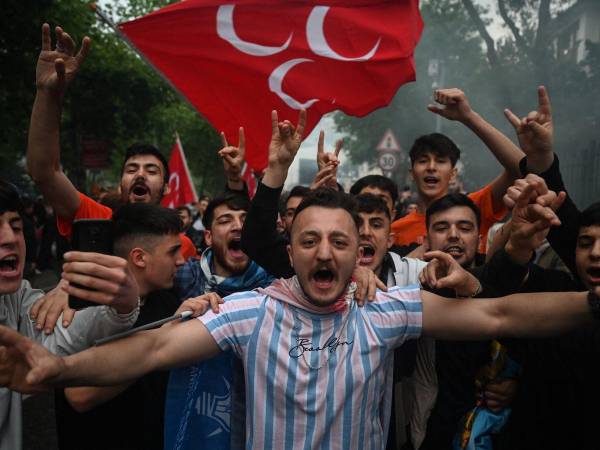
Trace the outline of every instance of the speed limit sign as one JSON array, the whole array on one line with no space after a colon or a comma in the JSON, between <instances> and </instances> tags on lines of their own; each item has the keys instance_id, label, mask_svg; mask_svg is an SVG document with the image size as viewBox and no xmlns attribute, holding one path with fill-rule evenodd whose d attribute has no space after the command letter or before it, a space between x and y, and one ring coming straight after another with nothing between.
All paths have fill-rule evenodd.
<instances>
[{"instance_id":1,"label":"speed limit sign","mask_svg":"<svg viewBox=\"0 0 600 450\"><path fill-rule=\"evenodd\" d=\"M385 152L380 154L378 158L378 165L382 171L386 172L390 172L396 169L398 165L399 161L399 157L398 153Z\"/></svg>"}]
</instances>

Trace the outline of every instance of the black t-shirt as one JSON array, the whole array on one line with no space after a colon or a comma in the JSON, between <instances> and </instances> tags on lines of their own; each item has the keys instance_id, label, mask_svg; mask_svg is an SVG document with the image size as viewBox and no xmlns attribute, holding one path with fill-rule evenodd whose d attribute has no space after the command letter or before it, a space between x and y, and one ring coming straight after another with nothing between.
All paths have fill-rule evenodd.
<instances>
[{"instance_id":1,"label":"black t-shirt","mask_svg":"<svg viewBox=\"0 0 600 450\"><path fill-rule=\"evenodd\" d=\"M169 371L157 371L143 376L123 392L111 400L85 413L77 413L67 401L63 389L57 389L55 399L58 441L60 450L100 449L105 450L150 450L163 448L163 421L165 397ZM140 326L172 315L180 304L175 295L167 291L158 291L149 295L141 308L139 317L134 326Z\"/></svg>"}]
</instances>

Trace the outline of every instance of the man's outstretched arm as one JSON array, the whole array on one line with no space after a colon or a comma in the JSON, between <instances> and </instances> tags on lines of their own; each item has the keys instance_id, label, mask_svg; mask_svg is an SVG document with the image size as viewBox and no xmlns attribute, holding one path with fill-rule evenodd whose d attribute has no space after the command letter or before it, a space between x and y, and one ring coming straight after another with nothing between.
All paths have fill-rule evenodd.
<instances>
[{"instance_id":1,"label":"man's outstretched arm","mask_svg":"<svg viewBox=\"0 0 600 450\"><path fill-rule=\"evenodd\" d=\"M0 385L19 392L28 393L40 392L52 386L68 386L113 385L133 380L149 372L160 369L165 369L213 357L221 351L202 321L191 320L171 326L138 333L133 336L62 358L52 354L38 344L7 327L0 326Z\"/></svg>"},{"instance_id":2,"label":"man's outstretched arm","mask_svg":"<svg viewBox=\"0 0 600 450\"><path fill-rule=\"evenodd\" d=\"M476 299L462 300L446 298L421 290L423 305L423 333L432 337L449 340L474 340L503 337L540 337L556 335L590 323L592 319L587 299L588 292L562 292L517 294L491 299ZM600 288L596 293L600 293Z\"/></svg>"},{"instance_id":3,"label":"man's outstretched arm","mask_svg":"<svg viewBox=\"0 0 600 450\"><path fill-rule=\"evenodd\" d=\"M72 38L59 27L56 28L56 47L53 51L49 24L44 24L42 28L42 47L36 69L36 83L37 91L32 111L28 138L27 157L27 170L46 199L55 210L58 216L68 218L73 217L78 209L80 201L77 190L63 172L60 166L60 123L63 98L68 85L72 80L87 55L91 39L85 37L78 53Z\"/></svg>"}]
</instances>

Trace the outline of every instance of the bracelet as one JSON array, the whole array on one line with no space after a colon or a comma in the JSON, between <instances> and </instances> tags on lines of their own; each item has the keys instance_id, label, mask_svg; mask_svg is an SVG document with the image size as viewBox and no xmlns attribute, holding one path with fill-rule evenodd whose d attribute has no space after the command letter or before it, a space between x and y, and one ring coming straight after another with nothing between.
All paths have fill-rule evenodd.
<instances>
[{"instance_id":1,"label":"bracelet","mask_svg":"<svg viewBox=\"0 0 600 450\"><path fill-rule=\"evenodd\" d=\"M469 295L463 296L462 296L457 293L456 294L456 298L470 298L474 297L478 295L482 292L483 288L482 287L481 282L478 282L478 286L475 291L475 292Z\"/></svg>"},{"instance_id":2,"label":"bracelet","mask_svg":"<svg viewBox=\"0 0 600 450\"><path fill-rule=\"evenodd\" d=\"M595 320L600 320L600 298L596 294L594 288L591 288L588 292L587 299L589 308L592 315Z\"/></svg>"}]
</instances>

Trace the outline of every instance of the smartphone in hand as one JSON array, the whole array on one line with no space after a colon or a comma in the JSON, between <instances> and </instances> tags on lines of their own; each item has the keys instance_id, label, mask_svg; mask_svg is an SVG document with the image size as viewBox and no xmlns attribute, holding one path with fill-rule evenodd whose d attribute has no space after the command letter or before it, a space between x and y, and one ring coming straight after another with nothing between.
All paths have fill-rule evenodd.
<instances>
[{"instance_id":1,"label":"smartphone in hand","mask_svg":"<svg viewBox=\"0 0 600 450\"><path fill-rule=\"evenodd\" d=\"M113 222L109 219L81 219L73 221L72 230L72 249L77 251L101 253L110 255L113 251ZM69 307L73 309L78 310L93 306L98 306L98 304L69 295ZM88 289L80 285L73 283L73 285L79 288Z\"/></svg>"}]
</instances>

